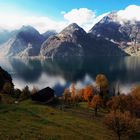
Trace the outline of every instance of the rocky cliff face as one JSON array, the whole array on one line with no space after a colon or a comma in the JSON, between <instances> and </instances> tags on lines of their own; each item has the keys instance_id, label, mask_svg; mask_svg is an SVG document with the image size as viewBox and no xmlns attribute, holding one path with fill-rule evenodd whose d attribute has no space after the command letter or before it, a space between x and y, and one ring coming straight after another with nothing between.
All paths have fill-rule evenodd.
<instances>
[{"instance_id":1,"label":"rocky cliff face","mask_svg":"<svg viewBox=\"0 0 140 140\"><path fill-rule=\"evenodd\" d=\"M44 38L46 40L50 37L56 35L58 33L54 30L49 30L42 34L42 35Z\"/></svg>"},{"instance_id":2,"label":"rocky cliff face","mask_svg":"<svg viewBox=\"0 0 140 140\"><path fill-rule=\"evenodd\" d=\"M115 55L119 56L126 55L126 53L125 53L113 43L102 38L103 39L97 39L94 35L88 34L80 27L77 24L73 23L67 27L61 32L55 36L51 37L43 43L42 47L40 52L41 56L52 57L57 57L76 56L87 56L104 55Z\"/></svg>"},{"instance_id":3,"label":"rocky cliff face","mask_svg":"<svg viewBox=\"0 0 140 140\"><path fill-rule=\"evenodd\" d=\"M53 57L58 57L75 56L83 56L84 54L82 44L84 38L85 40L86 34L86 32L76 24L74 23L64 29L63 31L56 35L52 37L51 37L43 43L41 49L40 53L42 56Z\"/></svg>"},{"instance_id":4,"label":"rocky cliff face","mask_svg":"<svg viewBox=\"0 0 140 140\"><path fill-rule=\"evenodd\" d=\"M0 29L0 45L4 43L10 39L14 34L16 31L12 31L12 32L4 29Z\"/></svg>"},{"instance_id":5,"label":"rocky cliff face","mask_svg":"<svg viewBox=\"0 0 140 140\"><path fill-rule=\"evenodd\" d=\"M30 56L37 56L39 53L41 44L43 43L44 39L44 37L40 34L39 33L37 30L30 26L24 26L19 30L6 42L0 46L1 50L0 55L3 56L21 56L25 57Z\"/></svg>"},{"instance_id":6,"label":"rocky cliff face","mask_svg":"<svg viewBox=\"0 0 140 140\"><path fill-rule=\"evenodd\" d=\"M44 34L40 34L37 30L30 26L24 26L19 30L13 32L11 37L4 43L0 45L0 50L1 48L0 55L1 57L5 57L5 56L9 57L13 56L20 57L43 56L48 57L60 57L89 56L98 56L96 55L105 56L113 55L116 56L123 56L128 54L123 51L124 45L126 45L130 41L135 38L139 38L139 34L136 35L134 32L134 29L130 31L129 28L133 28L128 26L128 22L126 27L124 27L118 18L115 13L114 13L105 17L98 23L87 33L80 27L75 23L71 24L63 30L58 34L55 33L57 32L52 31L48 31Z\"/></svg>"},{"instance_id":7,"label":"rocky cliff face","mask_svg":"<svg viewBox=\"0 0 140 140\"><path fill-rule=\"evenodd\" d=\"M121 18L117 13L118 12L113 12L106 16L92 28L89 32L91 34L95 37L100 38L102 38L108 40L117 44L123 49L127 47L135 42L140 42L140 22L136 21L129 21Z\"/></svg>"}]
</instances>

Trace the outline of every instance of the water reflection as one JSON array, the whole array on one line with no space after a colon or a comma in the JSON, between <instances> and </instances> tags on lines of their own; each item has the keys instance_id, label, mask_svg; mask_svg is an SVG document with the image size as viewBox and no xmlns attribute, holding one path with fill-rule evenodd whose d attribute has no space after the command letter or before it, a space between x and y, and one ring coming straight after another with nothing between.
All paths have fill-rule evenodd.
<instances>
[{"instance_id":1,"label":"water reflection","mask_svg":"<svg viewBox=\"0 0 140 140\"><path fill-rule=\"evenodd\" d=\"M10 60L10 64L12 65L13 69L13 70L16 74L16 76L20 77L22 79L27 82L32 82L37 81L40 77L42 73L42 68L41 64L39 60L34 61L29 59L29 60L12 59L11 59Z\"/></svg>"},{"instance_id":2,"label":"water reflection","mask_svg":"<svg viewBox=\"0 0 140 140\"><path fill-rule=\"evenodd\" d=\"M14 81L16 87L21 88L23 88L25 85L29 85L31 87L35 85L39 88L43 88L47 86L50 86L54 88L58 93L56 94L60 94L63 90L64 88L69 86L72 82L76 83L76 87L81 87L87 84L92 83L94 82L96 75L100 73L104 73L108 78L111 84L112 83L120 83L121 86L126 89L130 86L140 83L140 58L138 57L94 57L92 58L81 59L83 58L64 59L50 60L51 59L45 60L37 60L28 59L24 60L16 59L1 59L0 61L0 65L5 69L11 74Z\"/></svg>"}]
</instances>

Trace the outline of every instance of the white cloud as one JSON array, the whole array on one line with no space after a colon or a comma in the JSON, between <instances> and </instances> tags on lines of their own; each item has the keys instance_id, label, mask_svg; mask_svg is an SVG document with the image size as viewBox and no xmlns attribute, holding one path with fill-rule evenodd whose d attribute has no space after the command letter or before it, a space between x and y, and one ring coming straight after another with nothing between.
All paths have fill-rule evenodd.
<instances>
[{"instance_id":1,"label":"white cloud","mask_svg":"<svg viewBox=\"0 0 140 140\"><path fill-rule=\"evenodd\" d=\"M109 14L110 12L106 13L105 13L94 18L92 22L88 24L83 25L82 27L87 31L88 31L97 23L105 16Z\"/></svg>"},{"instance_id":2,"label":"white cloud","mask_svg":"<svg viewBox=\"0 0 140 140\"><path fill-rule=\"evenodd\" d=\"M67 13L64 14L64 18L70 23L73 23L74 22L80 25L80 26L84 26L86 24L91 24L95 18L96 16L95 12L86 8L81 8L79 9L73 9Z\"/></svg>"},{"instance_id":3,"label":"white cloud","mask_svg":"<svg viewBox=\"0 0 140 140\"><path fill-rule=\"evenodd\" d=\"M22 80L24 79L17 77L19 78L13 77L13 81L15 85L15 88L17 88L21 89L25 87L25 85L28 85L31 90L33 87L34 86L40 88L38 89L42 89L46 87L47 86L51 87L52 89L55 85L60 84L62 86L63 86L67 83L66 82L62 77L58 76L50 76L45 73L42 73L40 77L37 82L35 81L36 82L31 82L27 83L29 82Z\"/></svg>"},{"instance_id":4,"label":"white cloud","mask_svg":"<svg viewBox=\"0 0 140 140\"><path fill-rule=\"evenodd\" d=\"M93 27L97 22L101 20L104 16L108 14L109 13L105 13L99 16L96 16L96 12L92 10L85 8L82 8L78 9L73 9L67 13L64 14L64 19L65 19L70 23L74 23L72 22L76 23L82 27L87 31Z\"/></svg>"},{"instance_id":5,"label":"white cloud","mask_svg":"<svg viewBox=\"0 0 140 140\"><path fill-rule=\"evenodd\" d=\"M105 13L101 15L97 16L95 11L85 8L82 8L78 9L72 9L72 10L68 12L63 11L59 14L62 14L64 17L64 19L60 21L56 21L46 16L33 16L25 14L24 15L19 12L11 12L13 13L7 12L2 12L0 9L0 28L8 29L13 30L13 29L17 29L24 25L29 25L33 26L42 33L48 30L55 30L59 32L60 31L71 23L76 23L87 31L88 31L98 22L105 16L110 13ZM136 20L140 21L140 6L132 5L130 5L124 9L117 12L118 16L122 19L129 20ZM15 13L17 14L12 14ZM3 14L4 13L6 14Z\"/></svg>"},{"instance_id":6,"label":"white cloud","mask_svg":"<svg viewBox=\"0 0 140 140\"><path fill-rule=\"evenodd\" d=\"M104 17L110 13L111 12L106 12L108 13L104 13L96 17L93 21L93 25L94 25L98 22Z\"/></svg>"},{"instance_id":7,"label":"white cloud","mask_svg":"<svg viewBox=\"0 0 140 140\"><path fill-rule=\"evenodd\" d=\"M59 14L62 14L64 17L65 18L60 21L57 21L53 20L50 18L46 16L33 16L25 14L23 14L16 12L11 12L13 13L7 12L4 15L0 10L0 28L2 28L12 30L21 28L24 25L30 25L34 27L39 31L42 33L48 30L55 30L58 32L59 32L71 23L76 23L87 31L89 31L94 25L96 23L107 14L99 15L101 16L96 16L96 15L95 11L85 8L81 8L79 9L73 9L70 11L66 13L67 12L63 11ZM15 13L17 14L12 14Z\"/></svg>"},{"instance_id":8,"label":"white cloud","mask_svg":"<svg viewBox=\"0 0 140 140\"><path fill-rule=\"evenodd\" d=\"M123 10L121 10L117 12L118 16L119 16L123 19L128 20L135 20L140 21L140 6L134 5L130 5Z\"/></svg>"},{"instance_id":9,"label":"white cloud","mask_svg":"<svg viewBox=\"0 0 140 140\"><path fill-rule=\"evenodd\" d=\"M41 32L44 32L51 29L55 29L56 31L60 31L67 25L65 21L60 21L58 22L51 19L47 17L31 16L25 16L5 14L0 14L0 28L8 29L11 30L21 28L21 26L26 25L30 25L34 27Z\"/></svg>"}]
</instances>

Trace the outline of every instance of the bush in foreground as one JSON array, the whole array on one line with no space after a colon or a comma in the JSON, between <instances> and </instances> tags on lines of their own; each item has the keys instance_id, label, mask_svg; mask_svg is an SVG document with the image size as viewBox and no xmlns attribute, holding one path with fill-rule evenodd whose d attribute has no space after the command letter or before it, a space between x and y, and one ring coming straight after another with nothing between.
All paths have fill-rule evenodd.
<instances>
[{"instance_id":1,"label":"bush in foreground","mask_svg":"<svg viewBox=\"0 0 140 140\"><path fill-rule=\"evenodd\" d=\"M137 129L137 123L136 119L132 117L130 113L126 111L124 112L123 113L117 110L118 111L113 111L106 115L104 121L105 125L117 135L118 139L119 140L120 140L122 136L131 136L135 134Z\"/></svg>"}]
</instances>

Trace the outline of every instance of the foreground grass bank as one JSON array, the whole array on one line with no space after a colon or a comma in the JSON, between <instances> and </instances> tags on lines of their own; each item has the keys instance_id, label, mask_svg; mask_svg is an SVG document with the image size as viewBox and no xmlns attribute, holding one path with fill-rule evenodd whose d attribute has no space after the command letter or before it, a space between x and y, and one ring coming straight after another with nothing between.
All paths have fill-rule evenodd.
<instances>
[{"instance_id":1,"label":"foreground grass bank","mask_svg":"<svg viewBox=\"0 0 140 140\"><path fill-rule=\"evenodd\" d=\"M0 104L0 140L14 140L18 139L23 140L116 140L115 135L111 132L103 125L102 120L102 114L100 117L96 118L91 117L91 119L88 115L80 115L82 111L82 107L84 112L84 107L82 104L81 108L75 108L71 110L67 110L63 111L44 105L40 105L32 103L29 99L20 103L16 105L8 105ZM135 140L139 140L140 139L140 135L135 136Z\"/></svg>"}]
</instances>

